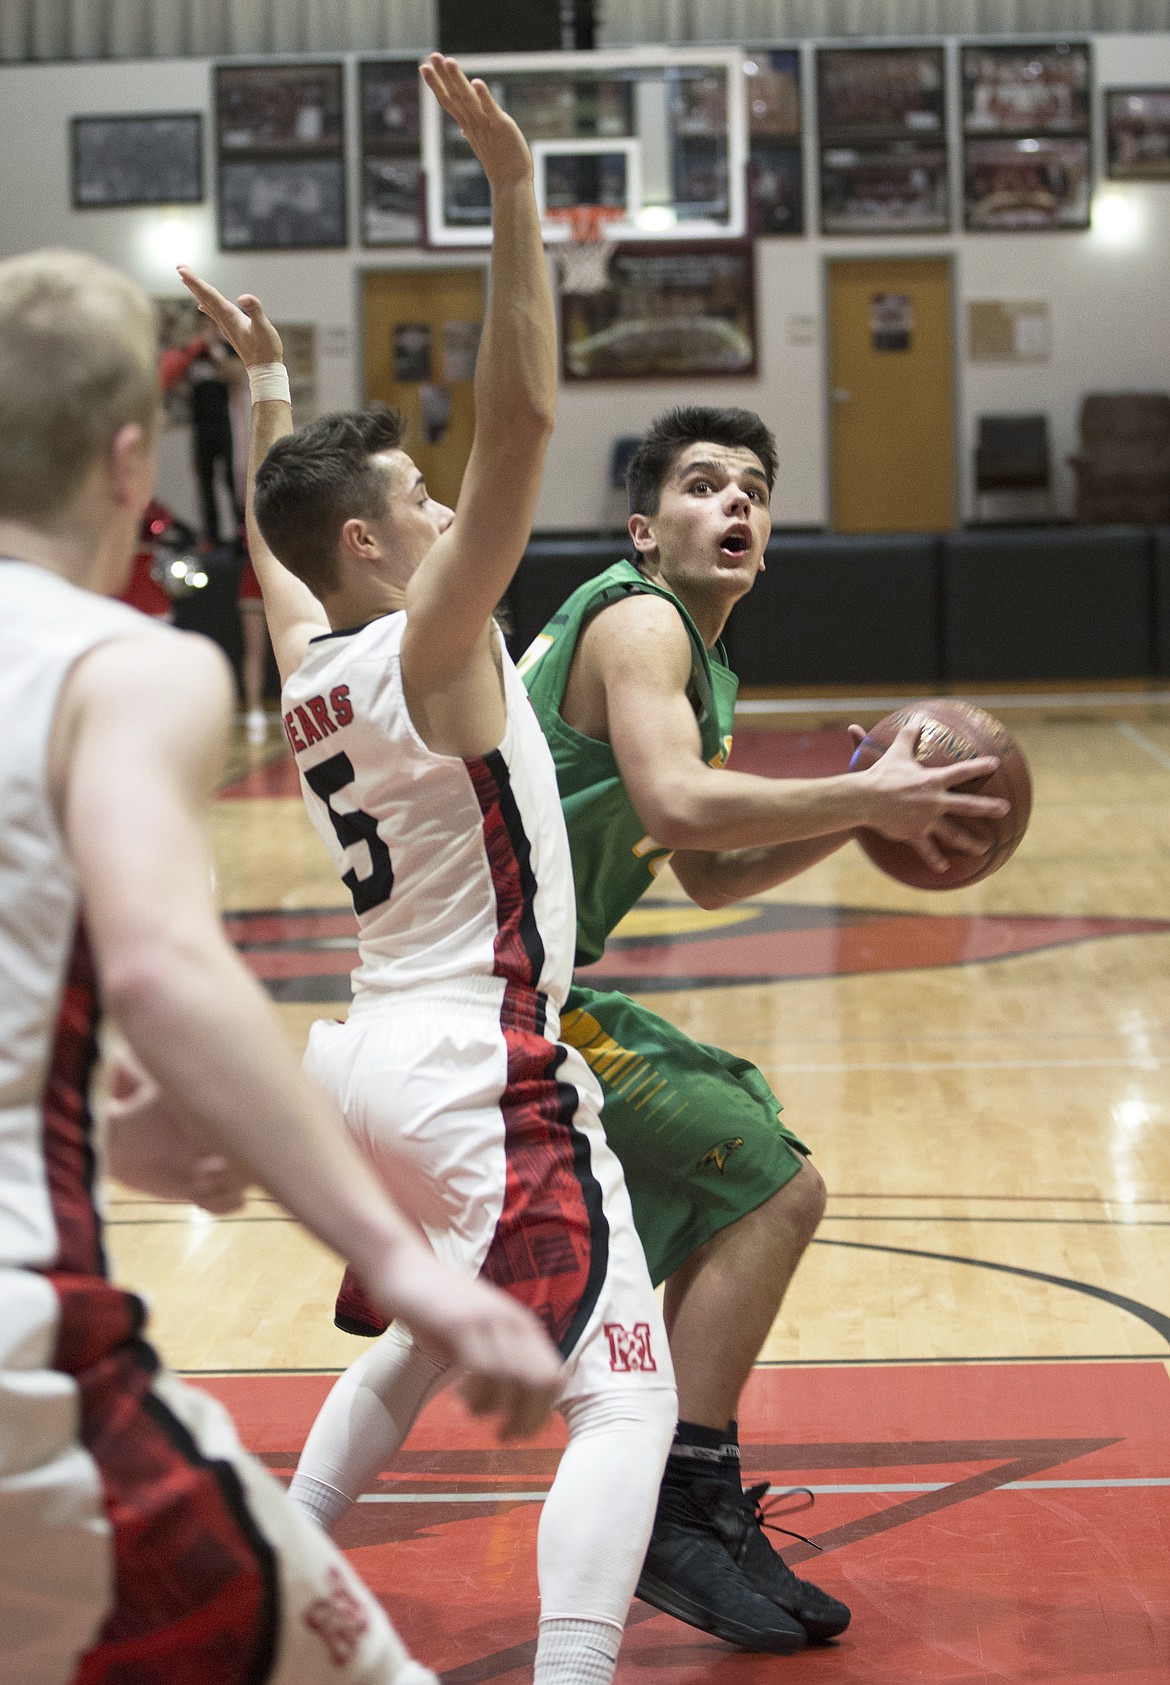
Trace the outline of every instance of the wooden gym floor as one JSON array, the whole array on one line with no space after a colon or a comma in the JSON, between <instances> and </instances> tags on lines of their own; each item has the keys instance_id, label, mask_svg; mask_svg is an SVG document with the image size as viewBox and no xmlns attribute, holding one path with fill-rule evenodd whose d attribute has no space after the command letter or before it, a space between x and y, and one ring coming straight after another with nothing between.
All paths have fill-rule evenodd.
<instances>
[{"instance_id":1,"label":"wooden gym floor","mask_svg":"<svg viewBox=\"0 0 1170 1685\"><path fill-rule=\"evenodd\" d=\"M789 1659L743 1656L635 1603L618 1679L685 1685L778 1678L885 1684L1001 1681L1152 1685L1170 1673L1170 992L1170 696L1138 692L998 699L1034 770L1033 825L1014 859L988 883L943 895L909 891L878 874L853 846L792 884L720 915L698 912L666 872L604 959L604 971L696 1035L750 1057L764 1069L830 1185L830 1207L767 1346L742 1415L746 1475L782 1490L807 1483L817 1502L789 1522L824 1548L803 1571L852 1604L855 1620L840 1645ZM153 1299L153 1334L168 1362L229 1402L247 1442L287 1475L330 1378L359 1348L330 1324L338 1265L263 1198L222 1222L112 1189L110 1239L118 1273ZM503 1452L448 1399L440 1399L339 1535L419 1656L459 1685L530 1678L535 1522L558 1434ZM214 819L220 893L230 929L300 1045L314 1016L344 1014L353 930L344 895L309 827L274 728L266 751L241 746ZM760 773L831 772L847 761L847 719L875 720L887 702L779 704L751 698L737 734L735 763ZM790 1543L789 1562L810 1562L810 1547Z\"/></svg>"}]
</instances>

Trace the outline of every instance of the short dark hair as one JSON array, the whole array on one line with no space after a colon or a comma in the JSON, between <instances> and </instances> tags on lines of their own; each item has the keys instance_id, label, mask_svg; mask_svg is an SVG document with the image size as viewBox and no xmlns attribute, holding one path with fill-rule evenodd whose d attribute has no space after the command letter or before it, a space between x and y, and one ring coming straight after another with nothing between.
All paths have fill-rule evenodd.
<instances>
[{"instance_id":1,"label":"short dark hair","mask_svg":"<svg viewBox=\"0 0 1170 1685\"><path fill-rule=\"evenodd\" d=\"M399 411L376 405L365 411L332 414L313 421L275 442L257 472L255 488L255 515L261 534L277 559L319 596L336 587L336 546L343 524L350 519L373 519L383 511L387 478L382 466L371 461L376 454L400 447L407 428Z\"/></svg>"},{"instance_id":2,"label":"short dark hair","mask_svg":"<svg viewBox=\"0 0 1170 1685\"><path fill-rule=\"evenodd\" d=\"M759 457L771 492L776 470L776 444L773 436L757 413L738 407L687 406L674 408L657 417L631 457L626 472L630 514L657 514L662 487L679 455L688 445L702 441L751 450Z\"/></svg>"}]
</instances>

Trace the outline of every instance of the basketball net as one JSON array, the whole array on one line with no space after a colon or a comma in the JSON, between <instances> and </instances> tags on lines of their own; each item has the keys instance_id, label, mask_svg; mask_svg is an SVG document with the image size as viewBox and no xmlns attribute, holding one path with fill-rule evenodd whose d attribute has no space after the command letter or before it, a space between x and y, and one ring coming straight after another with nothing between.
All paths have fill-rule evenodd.
<instances>
[{"instance_id":1,"label":"basketball net","mask_svg":"<svg viewBox=\"0 0 1170 1685\"><path fill-rule=\"evenodd\" d=\"M622 218L623 212L617 209L592 204L547 210L547 217L567 225L567 239L552 248L561 292L567 294L592 294L605 290L609 281L609 264L617 243L606 235L606 223Z\"/></svg>"}]
</instances>

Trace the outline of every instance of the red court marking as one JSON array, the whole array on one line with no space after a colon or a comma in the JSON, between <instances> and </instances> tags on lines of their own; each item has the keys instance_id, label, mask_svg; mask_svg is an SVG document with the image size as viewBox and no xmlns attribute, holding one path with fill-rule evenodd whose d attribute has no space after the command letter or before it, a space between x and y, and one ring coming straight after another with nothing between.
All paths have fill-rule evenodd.
<instances>
[{"instance_id":1,"label":"red court marking","mask_svg":"<svg viewBox=\"0 0 1170 1685\"><path fill-rule=\"evenodd\" d=\"M267 799L300 798L301 791L295 763L287 747L283 747L274 758L248 772L245 776L219 790L219 798L229 800L259 798Z\"/></svg>"},{"instance_id":2,"label":"red court marking","mask_svg":"<svg viewBox=\"0 0 1170 1685\"><path fill-rule=\"evenodd\" d=\"M1014 1478L1098 1480L1170 1476L1170 1379L1160 1362L758 1370L743 1407L744 1478L782 1485L943 1481L943 1493L826 1493L793 1523L833 1547L800 1570L852 1604L855 1620L841 1644L785 1660L743 1655L635 1603L618 1677L658 1685L747 1682L832 1680L833 1685L974 1685L1007 1680L1047 1685L1164 1685L1170 1674L1170 1487L1004 1491L996 1483ZM529 1680L536 1611L534 1568L538 1504L492 1501L491 1492L543 1491L551 1475L560 1431L548 1429L534 1445L502 1448L447 1395L429 1407L380 1492L483 1493L483 1503L362 1504L344 1521L339 1541L388 1607L409 1646L456 1685ZM231 1407L246 1443L288 1475L329 1377L262 1376L201 1381ZM810 1553L798 1544L784 1553L793 1561Z\"/></svg>"},{"instance_id":3,"label":"red court marking","mask_svg":"<svg viewBox=\"0 0 1170 1685\"><path fill-rule=\"evenodd\" d=\"M1170 927L1166 919L1085 918L1002 915L878 915L862 910L851 920L849 908L836 909L839 921L753 934L749 922L734 927L728 935L685 934L660 942L613 939L601 959L581 975L590 988L621 978L621 987L635 990L668 978L740 980L802 978L936 967L985 962L1100 938L1137 934L1164 934Z\"/></svg>"}]
</instances>

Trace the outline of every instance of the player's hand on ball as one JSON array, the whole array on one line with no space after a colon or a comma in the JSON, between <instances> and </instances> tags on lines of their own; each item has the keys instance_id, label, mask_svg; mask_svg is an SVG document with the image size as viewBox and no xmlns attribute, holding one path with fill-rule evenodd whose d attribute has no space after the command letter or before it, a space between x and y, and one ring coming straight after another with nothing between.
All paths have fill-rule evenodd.
<instances>
[{"instance_id":1,"label":"player's hand on ball","mask_svg":"<svg viewBox=\"0 0 1170 1685\"><path fill-rule=\"evenodd\" d=\"M909 842L934 871L946 871L946 851L974 854L985 853L989 842L961 826L961 818L984 819L1002 818L1009 812L1009 802L999 797L968 794L953 787L995 773L1000 761L990 754L944 766L924 767L915 757L921 727L909 723L900 730L892 745L863 776L869 781L872 804L866 826L893 840Z\"/></svg>"},{"instance_id":2,"label":"player's hand on ball","mask_svg":"<svg viewBox=\"0 0 1170 1685\"><path fill-rule=\"evenodd\" d=\"M854 749L849 770L869 780L870 813L857 832L858 842L874 864L902 883L919 888L952 888L981 881L1003 866L1023 838L1031 812L1031 782L1027 762L1013 736L1003 724L979 705L959 699L938 698L909 704L884 717L866 732L856 725L849 727Z\"/></svg>"}]
</instances>

